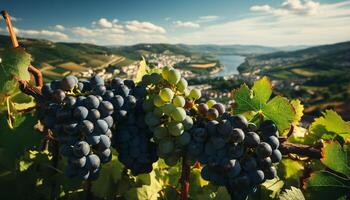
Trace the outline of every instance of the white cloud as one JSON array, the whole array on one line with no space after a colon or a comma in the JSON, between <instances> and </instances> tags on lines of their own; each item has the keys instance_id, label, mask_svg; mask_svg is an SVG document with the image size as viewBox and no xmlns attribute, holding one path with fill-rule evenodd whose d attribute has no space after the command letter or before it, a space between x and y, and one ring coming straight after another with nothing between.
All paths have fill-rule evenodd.
<instances>
[{"instance_id":1,"label":"white cloud","mask_svg":"<svg viewBox=\"0 0 350 200\"><path fill-rule=\"evenodd\" d=\"M100 18L96 23L95 21L96 25L97 25L102 28L111 28L113 27L113 23L109 21L105 18Z\"/></svg>"},{"instance_id":2,"label":"white cloud","mask_svg":"<svg viewBox=\"0 0 350 200\"><path fill-rule=\"evenodd\" d=\"M56 30L63 31L65 30L65 27L63 25L57 24L59 25L55 25L54 27Z\"/></svg>"},{"instance_id":3,"label":"white cloud","mask_svg":"<svg viewBox=\"0 0 350 200\"><path fill-rule=\"evenodd\" d=\"M130 31L135 32L152 33L166 33L166 31L163 27L159 26L156 25L149 22L142 22L135 20L131 21L126 22L126 28Z\"/></svg>"},{"instance_id":4,"label":"white cloud","mask_svg":"<svg viewBox=\"0 0 350 200\"><path fill-rule=\"evenodd\" d=\"M251 7L250 10L253 11L267 12L271 11L271 7L268 5L255 5Z\"/></svg>"},{"instance_id":5,"label":"white cloud","mask_svg":"<svg viewBox=\"0 0 350 200\"><path fill-rule=\"evenodd\" d=\"M350 21L350 1L346 1L338 3L322 4L315 2L318 5L317 12L311 11L315 9L305 5L305 2L300 5L295 3L291 5L289 1L289 10L286 9L287 4L283 4L283 7L277 9L270 6L274 13L267 13L267 15L254 16L236 20L232 20L227 22L204 27L199 31L192 32L184 34L175 38L174 43L180 43L178 42L197 44L203 43L230 44L251 44L279 46L286 45L313 45L338 42L350 40L350 27L348 22ZM268 5L263 7L250 8L253 10L269 10ZM289 11L292 10L305 9L306 6L308 11ZM277 15L275 12L283 13L285 11L289 13Z\"/></svg>"},{"instance_id":6,"label":"white cloud","mask_svg":"<svg viewBox=\"0 0 350 200\"><path fill-rule=\"evenodd\" d=\"M216 16L210 15L208 16L203 16L199 17L200 19L207 20L213 20L219 18L219 16Z\"/></svg>"},{"instance_id":7,"label":"white cloud","mask_svg":"<svg viewBox=\"0 0 350 200\"><path fill-rule=\"evenodd\" d=\"M319 13L321 8L321 4L318 2L311 0L285 0L280 6L276 8L272 7L271 6L266 4L264 5L255 5L250 8L251 11L261 12L265 13L269 13L278 16L284 16L293 14L296 15L315 15Z\"/></svg>"},{"instance_id":8,"label":"white cloud","mask_svg":"<svg viewBox=\"0 0 350 200\"><path fill-rule=\"evenodd\" d=\"M178 21L180 20L172 22L178 27L194 28L199 28L200 26L200 24L194 22L188 21Z\"/></svg>"},{"instance_id":9,"label":"white cloud","mask_svg":"<svg viewBox=\"0 0 350 200\"><path fill-rule=\"evenodd\" d=\"M198 19L197 22L207 22L214 21L220 18L218 17L220 16L211 15L207 15L209 16L203 16L199 17L199 21Z\"/></svg>"},{"instance_id":10,"label":"white cloud","mask_svg":"<svg viewBox=\"0 0 350 200\"><path fill-rule=\"evenodd\" d=\"M69 36L64 33L58 31L40 30L22 29L14 28L15 33L19 36L21 37L36 38L43 39L47 39L55 41L65 41L69 39Z\"/></svg>"}]
</instances>

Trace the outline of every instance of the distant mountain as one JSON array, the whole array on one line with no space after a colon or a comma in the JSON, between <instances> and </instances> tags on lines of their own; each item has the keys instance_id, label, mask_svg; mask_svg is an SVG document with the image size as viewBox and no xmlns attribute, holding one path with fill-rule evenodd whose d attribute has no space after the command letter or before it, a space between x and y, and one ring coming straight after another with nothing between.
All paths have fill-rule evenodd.
<instances>
[{"instance_id":1,"label":"distant mountain","mask_svg":"<svg viewBox=\"0 0 350 200\"><path fill-rule=\"evenodd\" d=\"M318 76L339 76L344 75L344 72L350 72L350 41L345 42L327 45L323 45L290 52L279 52L246 58L245 62L239 66L238 70L242 73L247 72L253 72L261 74L268 74L277 78L301 78L299 79L308 78L314 78Z\"/></svg>"},{"instance_id":2,"label":"distant mountain","mask_svg":"<svg viewBox=\"0 0 350 200\"><path fill-rule=\"evenodd\" d=\"M240 55L245 56L258 55L276 52L280 51L284 51L297 50L305 48L305 46L297 46L275 47L271 47L255 45L183 45L188 48L192 51L203 52L213 54L229 54Z\"/></svg>"},{"instance_id":3,"label":"distant mountain","mask_svg":"<svg viewBox=\"0 0 350 200\"><path fill-rule=\"evenodd\" d=\"M187 56L190 56L194 53L187 48L183 45L175 44L166 44L162 43L154 44L142 43L144 44L139 44L128 46L118 46L110 47L112 50L120 55L133 59L137 60L141 59L141 56L145 54L154 53L162 53L167 52L175 54L179 54Z\"/></svg>"},{"instance_id":4,"label":"distant mountain","mask_svg":"<svg viewBox=\"0 0 350 200\"><path fill-rule=\"evenodd\" d=\"M154 44L142 43L144 44L139 44L128 46L117 46L111 47L116 50L121 54L129 55L137 53L137 54L133 56L139 56L145 53L162 53L167 50L175 54L190 55L195 53L202 54L210 54L214 55L221 54L228 54L248 56L266 54L281 51L291 51L306 48L306 46L296 46L274 47L270 47L254 45L213 45L209 44L201 45L174 44L166 44L162 43Z\"/></svg>"},{"instance_id":5,"label":"distant mountain","mask_svg":"<svg viewBox=\"0 0 350 200\"><path fill-rule=\"evenodd\" d=\"M54 65L66 62L87 63L87 66L91 67L95 67L109 59L109 55L116 53L109 48L102 46L95 45L83 43L69 43L57 42L57 43L46 40L38 39L18 38L20 45L26 49L33 56L35 65L39 65L44 62ZM1 48L6 47L11 47L11 41L8 36L0 35L0 54L1 52Z\"/></svg>"}]
</instances>

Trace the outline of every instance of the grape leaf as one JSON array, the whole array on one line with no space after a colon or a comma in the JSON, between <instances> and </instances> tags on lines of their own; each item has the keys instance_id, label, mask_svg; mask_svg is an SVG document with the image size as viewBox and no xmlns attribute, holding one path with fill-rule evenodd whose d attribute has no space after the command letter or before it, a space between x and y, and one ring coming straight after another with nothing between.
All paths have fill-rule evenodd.
<instances>
[{"instance_id":1,"label":"grape leaf","mask_svg":"<svg viewBox=\"0 0 350 200\"><path fill-rule=\"evenodd\" d=\"M337 134L345 140L350 140L350 122L345 122L335 111L331 110L325 110L327 111L323 112L323 116L315 119L313 123L311 125L309 129L310 134L308 135L307 136L309 141L315 141L322 138L323 139L333 139Z\"/></svg>"},{"instance_id":2,"label":"grape leaf","mask_svg":"<svg viewBox=\"0 0 350 200\"><path fill-rule=\"evenodd\" d=\"M305 198L302 192L299 188L291 187L291 189L286 189L279 197L280 200L305 200Z\"/></svg>"},{"instance_id":3,"label":"grape leaf","mask_svg":"<svg viewBox=\"0 0 350 200\"><path fill-rule=\"evenodd\" d=\"M295 114L293 122L294 125L298 125L303 115L304 106L301 103L299 99L294 99L289 103L291 103L295 111Z\"/></svg>"},{"instance_id":4,"label":"grape leaf","mask_svg":"<svg viewBox=\"0 0 350 200\"><path fill-rule=\"evenodd\" d=\"M143 76L146 74L147 74L148 67L146 62L144 58L145 57L142 57L142 61L140 61L138 70L137 71L136 77L135 77L134 81L137 83L141 81Z\"/></svg>"},{"instance_id":5,"label":"grape leaf","mask_svg":"<svg viewBox=\"0 0 350 200\"><path fill-rule=\"evenodd\" d=\"M322 150L322 157L321 161L324 165L333 170L337 172L341 173L350 178L350 149L349 145L344 145L342 148L341 145L337 142L326 142L323 147Z\"/></svg>"},{"instance_id":6,"label":"grape leaf","mask_svg":"<svg viewBox=\"0 0 350 200\"><path fill-rule=\"evenodd\" d=\"M345 199L344 197L347 195L350 190L350 181L327 171L319 171L312 174L311 175L307 180L304 186L305 189L311 194L309 198L316 199Z\"/></svg>"},{"instance_id":7,"label":"grape leaf","mask_svg":"<svg viewBox=\"0 0 350 200\"><path fill-rule=\"evenodd\" d=\"M157 200L159 196L159 192L162 188L161 184L158 182L155 176L155 172L153 170L150 174L151 181L150 185L143 185L140 187L134 187L127 191L125 195L125 199L130 200L141 200L145 199L150 200Z\"/></svg>"},{"instance_id":8,"label":"grape leaf","mask_svg":"<svg viewBox=\"0 0 350 200\"><path fill-rule=\"evenodd\" d=\"M284 185L284 181L277 179L279 178L275 178L271 180L267 180L261 185L260 198L261 199L267 199L271 198L272 199L276 198L278 194L279 194L282 189Z\"/></svg>"},{"instance_id":9,"label":"grape leaf","mask_svg":"<svg viewBox=\"0 0 350 200\"><path fill-rule=\"evenodd\" d=\"M198 193L202 190L203 186L207 185L208 183L208 182L201 178L201 170L195 168L191 170L190 183L190 192L189 190L190 196L192 196Z\"/></svg>"},{"instance_id":10,"label":"grape leaf","mask_svg":"<svg viewBox=\"0 0 350 200\"><path fill-rule=\"evenodd\" d=\"M28 66L30 65L31 59L31 55L25 52L23 48L18 47L16 48L6 49L3 54L2 61L0 64L0 74L1 72L0 81L0 93L6 95L10 94L17 88L18 84L16 80L13 78L15 78L27 81L30 80L30 75L28 71Z\"/></svg>"},{"instance_id":11,"label":"grape leaf","mask_svg":"<svg viewBox=\"0 0 350 200\"><path fill-rule=\"evenodd\" d=\"M98 197L102 198L106 198L107 197L112 198L114 194L113 193L115 190L116 184L121 178L122 169L123 165L118 161L115 155L113 155L112 160L109 162L103 165L98 179L96 181L92 182L92 192Z\"/></svg>"},{"instance_id":12,"label":"grape leaf","mask_svg":"<svg viewBox=\"0 0 350 200\"><path fill-rule=\"evenodd\" d=\"M285 181L285 183L287 186L294 185L299 185L299 181L301 176L302 178L304 171L304 167L302 162L301 161L297 161L290 159L283 159L279 165L279 171L281 174L281 175Z\"/></svg>"},{"instance_id":13,"label":"grape leaf","mask_svg":"<svg viewBox=\"0 0 350 200\"><path fill-rule=\"evenodd\" d=\"M290 127L295 117L295 112L291 103L285 98L280 96L276 96L270 100L272 92L272 86L270 81L266 76L261 79L256 81L251 89L245 84L241 85L241 87L234 91L234 99L236 103L235 112L237 114L242 114L250 112L254 112L261 113L265 117L275 122L280 131L281 132L286 129Z\"/></svg>"}]
</instances>

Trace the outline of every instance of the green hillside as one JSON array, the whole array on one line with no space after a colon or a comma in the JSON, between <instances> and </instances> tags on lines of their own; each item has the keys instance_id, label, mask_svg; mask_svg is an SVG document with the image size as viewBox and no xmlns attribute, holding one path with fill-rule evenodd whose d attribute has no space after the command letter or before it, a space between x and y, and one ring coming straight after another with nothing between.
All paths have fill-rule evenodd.
<instances>
[{"instance_id":1,"label":"green hillside","mask_svg":"<svg viewBox=\"0 0 350 200\"><path fill-rule=\"evenodd\" d=\"M72 72L79 72L86 71L91 68L99 68L109 63L125 60L122 56L120 56L112 49L107 47L83 43L72 43L52 42L47 40L22 38L18 38L20 45L26 49L33 57L33 65L41 69L46 79L53 79L58 78ZM11 42L9 37L7 36L0 35L0 55L4 48L11 47Z\"/></svg>"},{"instance_id":2,"label":"green hillside","mask_svg":"<svg viewBox=\"0 0 350 200\"><path fill-rule=\"evenodd\" d=\"M240 65L238 69L241 73L248 72L254 72L260 74L268 74L273 77L282 79L286 78L293 79L315 79L320 76L331 77L335 77L340 75L344 75L344 71L350 71L350 42L345 42L329 45L324 45L291 52L279 52L251 57L248 57L244 63Z\"/></svg>"}]
</instances>

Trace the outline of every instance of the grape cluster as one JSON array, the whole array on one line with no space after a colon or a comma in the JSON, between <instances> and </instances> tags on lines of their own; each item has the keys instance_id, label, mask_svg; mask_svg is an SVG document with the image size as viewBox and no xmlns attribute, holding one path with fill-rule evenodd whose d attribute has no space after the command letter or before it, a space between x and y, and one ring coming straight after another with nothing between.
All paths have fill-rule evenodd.
<instances>
[{"instance_id":1,"label":"grape cluster","mask_svg":"<svg viewBox=\"0 0 350 200\"><path fill-rule=\"evenodd\" d=\"M195 122L193 128L190 130L191 140L187 148L187 157L200 161L204 166L201 172L202 178L216 185L225 186L229 188L233 192L237 199L245 199L246 196L254 191L258 185L262 183L267 179L273 179L276 175L276 170L273 164L281 161L282 157L281 153L278 149L279 145L277 126L272 121L267 120L262 123L258 129L256 125L247 121L245 117L241 115L232 115L226 112L224 106L213 101L204 104L198 104L199 120Z\"/></svg>"},{"instance_id":2,"label":"grape cluster","mask_svg":"<svg viewBox=\"0 0 350 200\"><path fill-rule=\"evenodd\" d=\"M123 80L116 78L112 80L111 86L112 90L116 96L112 97L111 100L115 108L114 117L118 124L113 132L113 147L115 147L119 153L118 158L127 168L131 170L132 174L137 175L143 173L148 173L152 171L152 164L158 160L156 149L156 145L151 141L152 133L145 123L145 114L142 108L143 101L146 94L146 90L144 86L135 86L135 83L131 80Z\"/></svg>"},{"instance_id":3,"label":"grape cluster","mask_svg":"<svg viewBox=\"0 0 350 200\"><path fill-rule=\"evenodd\" d=\"M160 74L154 73L144 76L141 84L147 87L147 96L143 103L143 108L146 113L145 118L146 123L154 133L154 139L158 146L158 153L159 157L163 158L168 165L171 166L175 165L181 157L182 152L184 148L188 143L191 137L186 131L192 127L193 121L191 117L187 115L186 108L189 107L188 104L200 98L202 93L197 89L188 90L188 83L183 77L182 79L179 71L172 68L164 67Z\"/></svg>"},{"instance_id":4,"label":"grape cluster","mask_svg":"<svg viewBox=\"0 0 350 200\"><path fill-rule=\"evenodd\" d=\"M103 79L98 76L94 76L88 81L80 81L74 76L71 75L64 78L60 81L55 81L45 84L42 89L42 93L45 98L40 114L41 114L43 123L46 128L51 129L60 146L60 153L69 160L65 170L68 177L75 177L84 180L92 180L96 179L101 168L101 164L110 161L112 156L110 147L112 134L111 129L114 122L112 115L114 111L114 106L110 101L106 87Z\"/></svg>"}]
</instances>

